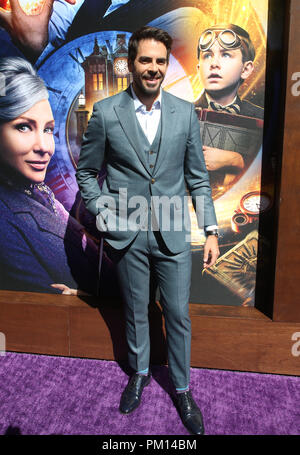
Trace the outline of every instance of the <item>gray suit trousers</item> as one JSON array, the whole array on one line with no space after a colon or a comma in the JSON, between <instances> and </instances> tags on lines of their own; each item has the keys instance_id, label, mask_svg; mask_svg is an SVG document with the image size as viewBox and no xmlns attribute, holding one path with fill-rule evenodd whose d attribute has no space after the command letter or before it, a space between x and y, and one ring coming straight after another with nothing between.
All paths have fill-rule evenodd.
<instances>
[{"instance_id":1,"label":"gray suit trousers","mask_svg":"<svg viewBox=\"0 0 300 455\"><path fill-rule=\"evenodd\" d=\"M126 334L129 351L128 358L130 366L136 371L141 371L149 367L150 345L148 314L150 279L150 267L154 273L160 292L160 302L162 306L165 322L167 340L169 373L174 386L179 388L188 386L190 371L191 327L189 315L189 303L191 275L191 256L190 245L182 252L176 254L169 252L164 243L159 232L149 230L139 232L132 243L123 250L113 249L112 259L114 260L125 302Z\"/></svg>"}]
</instances>

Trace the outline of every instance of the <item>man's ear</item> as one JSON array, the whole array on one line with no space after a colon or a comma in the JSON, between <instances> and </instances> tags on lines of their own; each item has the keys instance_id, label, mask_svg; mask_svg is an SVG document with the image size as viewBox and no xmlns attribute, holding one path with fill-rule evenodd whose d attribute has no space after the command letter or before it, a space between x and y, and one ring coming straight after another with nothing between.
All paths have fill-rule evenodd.
<instances>
[{"instance_id":1,"label":"man's ear","mask_svg":"<svg viewBox=\"0 0 300 455\"><path fill-rule=\"evenodd\" d=\"M248 61L243 64L243 69L241 75L241 79L246 80L252 73L254 69L254 65L253 61Z\"/></svg>"}]
</instances>

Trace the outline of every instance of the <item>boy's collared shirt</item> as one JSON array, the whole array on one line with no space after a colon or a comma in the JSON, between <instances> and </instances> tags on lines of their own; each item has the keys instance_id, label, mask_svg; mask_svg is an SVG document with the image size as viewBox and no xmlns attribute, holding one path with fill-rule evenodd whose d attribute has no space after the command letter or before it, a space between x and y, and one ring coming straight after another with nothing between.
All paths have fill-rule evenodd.
<instances>
[{"instance_id":1,"label":"boy's collared shirt","mask_svg":"<svg viewBox=\"0 0 300 455\"><path fill-rule=\"evenodd\" d=\"M239 105L240 109L239 115L256 118L259 119L263 119L264 117L264 109L261 107L254 104L249 101L245 99L241 100L238 94L236 97L236 103ZM197 108L208 109L209 107L208 101L206 96L207 94L205 90L200 94L200 96L194 103L195 107Z\"/></svg>"},{"instance_id":2,"label":"boy's collared shirt","mask_svg":"<svg viewBox=\"0 0 300 455\"><path fill-rule=\"evenodd\" d=\"M205 96L207 101L208 107L208 109L215 110L213 111L218 111L236 114L240 114L240 107L238 103L238 99L237 95L232 102L226 105L222 105L212 100L209 95L205 92Z\"/></svg>"}]
</instances>

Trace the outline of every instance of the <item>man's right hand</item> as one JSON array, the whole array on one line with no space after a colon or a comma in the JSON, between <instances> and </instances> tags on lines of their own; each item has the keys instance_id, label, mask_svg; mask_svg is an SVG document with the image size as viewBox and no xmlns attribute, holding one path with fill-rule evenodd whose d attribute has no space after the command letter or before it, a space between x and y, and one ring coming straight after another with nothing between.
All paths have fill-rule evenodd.
<instances>
[{"instance_id":1,"label":"man's right hand","mask_svg":"<svg viewBox=\"0 0 300 455\"><path fill-rule=\"evenodd\" d=\"M10 12L0 11L0 24L10 35L14 43L23 53L26 58L33 63L40 55L48 42L48 25L52 12L54 0L46 0L41 13L37 15L28 15L24 12L19 3L19 0L10 0L11 10ZM68 3L74 5L77 0L64 0Z\"/></svg>"}]
</instances>

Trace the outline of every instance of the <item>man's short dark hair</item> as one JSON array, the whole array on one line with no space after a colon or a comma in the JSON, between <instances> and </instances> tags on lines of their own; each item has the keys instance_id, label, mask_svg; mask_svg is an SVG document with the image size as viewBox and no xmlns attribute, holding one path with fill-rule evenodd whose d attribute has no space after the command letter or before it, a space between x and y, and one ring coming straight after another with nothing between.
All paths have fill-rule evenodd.
<instances>
[{"instance_id":1,"label":"man's short dark hair","mask_svg":"<svg viewBox=\"0 0 300 455\"><path fill-rule=\"evenodd\" d=\"M216 25L209 27L201 33L201 35L209 30L216 31L228 29L234 31L241 40L242 44L241 49L243 62L250 61L254 61L255 57L255 49L249 34L246 30L239 26L234 24L223 24L221 25ZM199 61L200 55L200 49L198 44L197 53L197 57Z\"/></svg>"},{"instance_id":2,"label":"man's short dark hair","mask_svg":"<svg viewBox=\"0 0 300 455\"><path fill-rule=\"evenodd\" d=\"M153 27L148 26L144 26L133 33L129 40L128 47L128 60L132 62L135 60L137 54L139 42L142 40L152 39L160 42L164 44L167 50L167 60L168 62L171 50L172 43L173 41L170 35L165 31L161 29Z\"/></svg>"}]
</instances>

